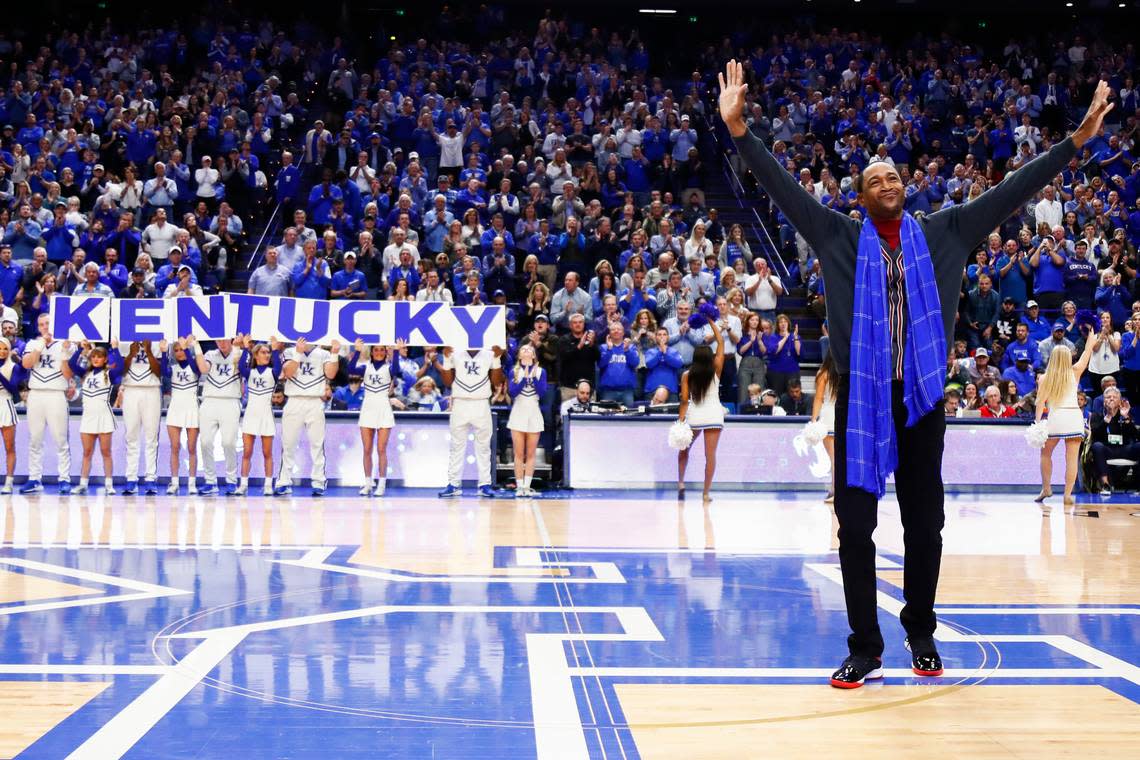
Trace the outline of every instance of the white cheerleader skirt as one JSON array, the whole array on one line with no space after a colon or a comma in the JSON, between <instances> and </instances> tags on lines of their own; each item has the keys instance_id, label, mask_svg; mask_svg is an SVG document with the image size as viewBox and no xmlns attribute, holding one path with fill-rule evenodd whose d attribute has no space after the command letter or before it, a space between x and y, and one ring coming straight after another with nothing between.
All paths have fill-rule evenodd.
<instances>
[{"instance_id":1,"label":"white cheerleader skirt","mask_svg":"<svg viewBox=\"0 0 1140 760\"><path fill-rule=\"evenodd\" d=\"M80 434L102 434L115 432L115 419L110 407L105 402L91 405L84 405L81 418L80 429Z\"/></svg>"},{"instance_id":2,"label":"white cheerleader skirt","mask_svg":"<svg viewBox=\"0 0 1140 760\"><path fill-rule=\"evenodd\" d=\"M395 427L394 413L390 404L378 399L373 400L366 395L360 411L358 421L358 427L368 429L390 429Z\"/></svg>"},{"instance_id":3,"label":"white cheerleader skirt","mask_svg":"<svg viewBox=\"0 0 1140 760\"><path fill-rule=\"evenodd\" d=\"M537 397L524 398L520 396L516 400L511 410L507 424L508 430L526 433L542 433L545 428L545 424Z\"/></svg>"},{"instance_id":4,"label":"white cheerleader skirt","mask_svg":"<svg viewBox=\"0 0 1140 760\"><path fill-rule=\"evenodd\" d=\"M828 436L835 436L835 407L833 403L826 403L821 406L819 421L826 427Z\"/></svg>"},{"instance_id":5,"label":"white cheerleader skirt","mask_svg":"<svg viewBox=\"0 0 1140 760\"><path fill-rule=\"evenodd\" d=\"M1080 408L1064 407L1065 408L1049 409L1047 420L1048 437L1061 439L1084 437L1084 419Z\"/></svg>"},{"instance_id":6,"label":"white cheerleader skirt","mask_svg":"<svg viewBox=\"0 0 1140 760\"><path fill-rule=\"evenodd\" d=\"M0 400L0 428L4 428L14 426L17 420L17 416L14 404L10 397Z\"/></svg>"},{"instance_id":7,"label":"white cheerleader skirt","mask_svg":"<svg viewBox=\"0 0 1140 760\"><path fill-rule=\"evenodd\" d=\"M181 429L196 429L200 427L199 404L197 399L191 397L173 396L166 412L166 426Z\"/></svg>"},{"instance_id":8,"label":"white cheerleader skirt","mask_svg":"<svg viewBox=\"0 0 1140 760\"><path fill-rule=\"evenodd\" d=\"M263 411L256 410L252 413L247 409L241 421L240 434L261 437L274 437L276 433L276 425L272 411L267 414Z\"/></svg>"}]
</instances>

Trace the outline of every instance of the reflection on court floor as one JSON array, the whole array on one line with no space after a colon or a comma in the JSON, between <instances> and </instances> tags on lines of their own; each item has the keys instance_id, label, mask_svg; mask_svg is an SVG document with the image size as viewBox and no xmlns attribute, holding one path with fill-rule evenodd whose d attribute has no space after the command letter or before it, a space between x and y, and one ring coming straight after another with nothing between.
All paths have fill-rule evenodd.
<instances>
[{"instance_id":1,"label":"reflection on court floor","mask_svg":"<svg viewBox=\"0 0 1140 760\"><path fill-rule=\"evenodd\" d=\"M1023 497L959 497L949 503L938 637L947 671L939 680L912 676L897 617L902 604L901 531L895 505L885 502L878 534L881 618L887 642L885 683L847 694L823 685L845 651L846 623L831 512L815 498L754 494L724 495L711 505L609 493L517 501L443 503L407 493L371 502L354 498L272 500L15 497L0 503L0 757L242 757L715 758L821 756L843 735L846 754L886 757L1127 756L1140 738L1140 520L1136 507L1117 503L1075 513L1042 510ZM1079 704L1080 720L1059 717Z\"/></svg>"}]
</instances>

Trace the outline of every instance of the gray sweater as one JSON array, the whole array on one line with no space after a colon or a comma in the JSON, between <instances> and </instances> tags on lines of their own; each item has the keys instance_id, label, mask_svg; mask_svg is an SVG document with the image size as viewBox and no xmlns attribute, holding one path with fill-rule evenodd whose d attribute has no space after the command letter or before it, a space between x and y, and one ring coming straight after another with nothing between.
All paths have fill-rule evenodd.
<instances>
[{"instance_id":1,"label":"gray sweater","mask_svg":"<svg viewBox=\"0 0 1140 760\"><path fill-rule=\"evenodd\" d=\"M804 191L793 177L779 164L759 139L748 132L734 141L743 159L762 187L817 254L823 268L831 354L841 374L849 371L857 249L862 225L844 214L826 207ZM999 224L1016 211L1059 172L1077 152L1071 137L1053 147L1050 151L1005 177L1003 181L972 201L930 214L919 220L931 253L948 343L952 339L964 267L969 255Z\"/></svg>"}]
</instances>

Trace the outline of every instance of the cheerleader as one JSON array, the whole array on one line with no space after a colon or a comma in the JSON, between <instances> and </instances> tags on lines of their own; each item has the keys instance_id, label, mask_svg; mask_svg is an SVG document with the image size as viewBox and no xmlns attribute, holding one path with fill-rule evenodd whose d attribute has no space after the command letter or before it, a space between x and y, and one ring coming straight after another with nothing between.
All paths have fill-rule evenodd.
<instances>
[{"instance_id":1,"label":"cheerleader","mask_svg":"<svg viewBox=\"0 0 1140 760\"><path fill-rule=\"evenodd\" d=\"M185 431L188 456L187 494L198 493L196 482L200 420L198 394L200 371L196 359L197 342L193 336L178 339L168 352L166 340L160 344L162 359L161 375L169 379L171 386L170 402L166 412L166 425L170 442L170 480L166 493L172 495L177 494L179 485L181 435Z\"/></svg>"},{"instance_id":2,"label":"cheerleader","mask_svg":"<svg viewBox=\"0 0 1140 760\"><path fill-rule=\"evenodd\" d=\"M82 413L80 430L83 452L80 480L73 494L86 494L95 445L98 440L102 458L106 493L113 493L112 434L115 428L115 421L111 406L111 390L120 381L123 359L117 350L118 342L114 340L110 351L102 347L93 347L89 342L83 341L80 352L75 352L64 366L63 373L66 379L77 378L82 394Z\"/></svg>"},{"instance_id":3,"label":"cheerleader","mask_svg":"<svg viewBox=\"0 0 1140 760\"><path fill-rule=\"evenodd\" d=\"M272 394L281 375L281 344L274 339L271 344L255 343L249 335L243 339L239 336L235 344L244 348L239 364L239 371L246 384L247 401L240 428L243 439L243 448L239 487L234 495L246 495L248 488L248 480L256 438L261 437L264 476L263 495L273 496L274 478L273 446L276 430L272 404Z\"/></svg>"},{"instance_id":4,"label":"cheerleader","mask_svg":"<svg viewBox=\"0 0 1140 760\"><path fill-rule=\"evenodd\" d=\"M387 455L386 449L391 431L395 424L390 398L392 391L392 374L388 347L379 345L368 347L368 361L361 361L366 349L363 340L357 339L354 344L354 350L348 361L348 374L358 374L362 377L365 394L359 416L359 424L363 449L363 467L365 482L359 492L361 496L382 496L386 489ZM377 477L373 489L372 472L373 448L377 455ZM401 340L397 345L394 353L401 351L405 346Z\"/></svg>"},{"instance_id":5,"label":"cheerleader","mask_svg":"<svg viewBox=\"0 0 1140 760\"><path fill-rule=\"evenodd\" d=\"M516 497L528 497L534 495L531 484L535 468L535 456L539 438L545 428L539 400L547 390L546 371L537 364L534 346L527 344L519 347L517 364L510 374L508 390L513 402L507 426L511 433L514 452L514 464L516 483Z\"/></svg>"},{"instance_id":6,"label":"cheerleader","mask_svg":"<svg viewBox=\"0 0 1140 760\"><path fill-rule=\"evenodd\" d=\"M0 494L12 494L16 455L15 436L16 414L14 400L19 398L19 387L28 372L13 357L17 358L8 339L0 337L0 435L4 441L6 456L6 477Z\"/></svg>"},{"instance_id":7,"label":"cheerleader","mask_svg":"<svg viewBox=\"0 0 1140 760\"><path fill-rule=\"evenodd\" d=\"M824 503L834 503L834 482L835 472L834 453L835 403L838 392L839 375L829 352L824 358L815 378L815 396L813 401L812 418L825 426L826 432L822 442L831 462L831 483Z\"/></svg>"}]
</instances>

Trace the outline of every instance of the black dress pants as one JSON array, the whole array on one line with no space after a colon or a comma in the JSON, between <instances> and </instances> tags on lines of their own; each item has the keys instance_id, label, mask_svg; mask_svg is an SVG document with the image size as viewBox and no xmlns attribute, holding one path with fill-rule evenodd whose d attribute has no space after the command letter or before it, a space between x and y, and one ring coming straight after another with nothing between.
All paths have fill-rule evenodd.
<instances>
[{"instance_id":1,"label":"black dress pants","mask_svg":"<svg viewBox=\"0 0 1140 760\"><path fill-rule=\"evenodd\" d=\"M941 470L946 424L941 404L910 428L905 427L907 414L903 401L903 383L895 380L892 384L892 408L899 453L895 484L904 532L904 605L901 621L910 639L929 638L936 628L934 605L942 551L942 530L944 523L944 495ZM878 623L876 557L873 533L877 525L878 498L867 491L847 486L846 445L849 387L849 375L843 374L840 379L835 418L835 437L836 487L834 504L839 526L839 552L849 624L852 631L847 641L852 655L880 657L885 644Z\"/></svg>"}]
</instances>

